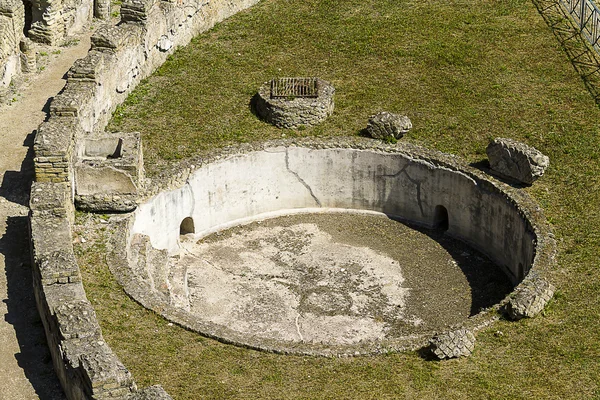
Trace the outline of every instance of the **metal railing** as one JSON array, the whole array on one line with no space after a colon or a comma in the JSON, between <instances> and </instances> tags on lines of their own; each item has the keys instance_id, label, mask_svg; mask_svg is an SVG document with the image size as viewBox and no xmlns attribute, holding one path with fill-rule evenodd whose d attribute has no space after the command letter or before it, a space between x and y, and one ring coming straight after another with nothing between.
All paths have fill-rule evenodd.
<instances>
[{"instance_id":1,"label":"metal railing","mask_svg":"<svg viewBox=\"0 0 600 400\"><path fill-rule=\"evenodd\" d=\"M581 34L588 40L596 52L600 53L600 10L592 0L558 0L572 18L579 29Z\"/></svg>"}]
</instances>

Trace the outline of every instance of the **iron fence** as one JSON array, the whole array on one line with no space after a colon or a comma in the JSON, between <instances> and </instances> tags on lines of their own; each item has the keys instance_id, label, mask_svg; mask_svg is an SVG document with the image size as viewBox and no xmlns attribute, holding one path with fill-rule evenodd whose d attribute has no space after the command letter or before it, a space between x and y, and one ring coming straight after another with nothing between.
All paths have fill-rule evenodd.
<instances>
[{"instance_id":1,"label":"iron fence","mask_svg":"<svg viewBox=\"0 0 600 400\"><path fill-rule=\"evenodd\" d=\"M574 21L581 33L589 42L596 51L596 52L600 53L600 10L592 0L559 0L559 1Z\"/></svg>"}]
</instances>

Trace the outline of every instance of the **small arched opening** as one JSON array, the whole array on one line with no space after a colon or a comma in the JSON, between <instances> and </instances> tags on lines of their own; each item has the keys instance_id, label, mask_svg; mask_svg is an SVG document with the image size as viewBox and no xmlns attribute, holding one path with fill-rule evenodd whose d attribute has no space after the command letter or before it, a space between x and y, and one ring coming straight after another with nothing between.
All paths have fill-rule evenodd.
<instances>
[{"instance_id":1,"label":"small arched opening","mask_svg":"<svg viewBox=\"0 0 600 400\"><path fill-rule=\"evenodd\" d=\"M191 217L187 217L185 218L184 218L180 225L180 235L184 235L188 234L195 233L194 221Z\"/></svg>"},{"instance_id":2,"label":"small arched opening","mask_svg":"<svg viewBox=\"0 0 600 400\"><path fill-rule=\"evenodd\" d=\"M441 205L436 205L434 212L434 216L433 225L434 229L442 231L447 231L449 227L449 218L447 209Z\"/></svg>"}]
</instances>

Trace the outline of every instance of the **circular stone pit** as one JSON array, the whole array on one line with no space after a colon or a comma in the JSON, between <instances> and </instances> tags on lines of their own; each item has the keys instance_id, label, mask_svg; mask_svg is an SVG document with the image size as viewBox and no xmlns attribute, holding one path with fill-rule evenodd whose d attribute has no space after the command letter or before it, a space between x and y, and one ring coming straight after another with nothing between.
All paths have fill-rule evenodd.
<instances>
[{"instance_id":1,"label":"circular stone pit","mask_svg":"<svg viewBox=\"0 0 600 400\"><path fill-rule=\"evenodd\" d=\"M280 128L295 129L305 126L313 126L322 122L333 113L335 88L328 82L317 78L281 78L279 79L300 80L303 84L298 85L280 84L285 88L287 86L289 90L282 90L275 93L277 79L264 83L252 100L252 106L256 114L263 120ZM303 96L308 93L312 91L301 90L297 91L292 89L305 86L305 81L314 80L314 96Z\"/></svg>"},{"instance_id":2,"label":"circular stone pit","mask_svg":"<svg viewBox=\"0 0 600 400\"><path fill-rule=\"evenodd\" d=\"M264 220L218 232L199 240L191 237L182 240L182 251L170 260L170 270L187 270L187 276L175 275L169 283L173 287L185 287L189 294L184 306L194 315L215 324L227 326L245 336L294 343L346 345L391 339L432 331L439 331L464 322L468 317L498 302L513 288L507 277L486 257L459 241L443 235L442 231L418 230L379 214L339 213L299 214Z\"/></svg>"},{"instance_id":3,"label":"circular stone pit","mask_svg":"<svg viewBox=\"0 0 600 400\"><path fill-rule=\"evenodd\" d=\"M522 288L544 275L553 264L554 242L539 207L524 193L497 182L453 157L405 143L390 147L360 140L346 144L320 142L304 146L275 144L226 153L183 176L185 185L158 193L139 206L127 227L127 248L113 259L115 265L127 260L129 267L113 269L128 293L145 306L190 329L222 341L273 352L322 355L357 355L421 348L437 333L459 327L476 331L498 317L494 311L510 300L509 290Z\"/></svg>"}]
</instances>

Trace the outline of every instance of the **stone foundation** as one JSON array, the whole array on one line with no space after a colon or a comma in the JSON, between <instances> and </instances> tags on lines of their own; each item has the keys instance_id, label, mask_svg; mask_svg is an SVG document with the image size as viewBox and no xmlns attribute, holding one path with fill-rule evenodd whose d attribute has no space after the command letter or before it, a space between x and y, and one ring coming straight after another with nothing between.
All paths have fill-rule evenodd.
<instances>
[{"instance_id":1,"label":"stone foundation","mask_svg":"<svg viewBox=\"0 0 600 400\"><path fill-rule=\"evenodd\" d=\"M333 98L335 91L332 85L322 79L317 79L317 97L273 97L271 94L271 83L267 82L261 86L253 100L253 107L258 116L267 122L272 124L280 128L296 129L302 126L312 126L320 123L333 113L334 107L334 102Z\"/></svg>"}]
</instances>

